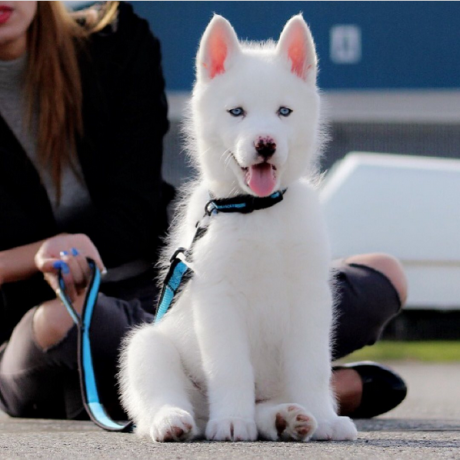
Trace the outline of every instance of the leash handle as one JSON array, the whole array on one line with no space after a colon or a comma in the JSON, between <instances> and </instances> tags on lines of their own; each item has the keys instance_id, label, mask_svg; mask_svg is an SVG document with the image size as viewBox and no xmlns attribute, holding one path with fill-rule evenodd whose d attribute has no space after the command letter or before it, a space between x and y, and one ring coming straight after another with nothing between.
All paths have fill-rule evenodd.
<instances>
[{"instance_id":1,"label":"leash handle","mask_svg":"<svg viewBox=\"0 0 460 460\"><path fill-rule=\"evenodd\" d=\"M78 328L78 363L83 404L89 416L94 423L106 431L119 432L127 432L132 431L133 426L133 422L116 422L110 418L99 398L91 351L90 334L90 329L92 317L97 300L101 278L100 272L96 264L91 258L87 259L91 272L91 278L87 290L81 314L77 313L66 293L65 284L60 269L58 275L59 289L57 293Z\"/></svg>"}]
</instances>

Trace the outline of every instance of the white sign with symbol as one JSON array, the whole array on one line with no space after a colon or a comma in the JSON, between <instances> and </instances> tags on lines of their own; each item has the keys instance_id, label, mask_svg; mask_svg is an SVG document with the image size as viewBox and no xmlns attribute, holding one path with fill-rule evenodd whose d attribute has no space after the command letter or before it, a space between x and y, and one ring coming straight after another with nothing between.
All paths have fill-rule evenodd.
<instances>
[{"instance_id":1,"label":"white sign with symbol","mask_svg":"<svg viewBox=\"0 0 460 460\"><path fill-rule=\"evenodd\" d=\"M361 61L361 29L355 25L336 25L331 28L330 33L330 57L332 61L337 64L355 64Z\"/></svg>"}]
</instances>

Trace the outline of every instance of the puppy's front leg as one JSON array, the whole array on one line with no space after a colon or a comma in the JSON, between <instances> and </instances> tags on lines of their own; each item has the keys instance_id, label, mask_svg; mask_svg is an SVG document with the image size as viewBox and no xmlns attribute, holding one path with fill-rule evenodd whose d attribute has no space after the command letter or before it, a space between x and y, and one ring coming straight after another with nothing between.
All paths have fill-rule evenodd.
<instances>
[{"instance_id":1,"label":"puppy's front leg","mask_svg":"<svg viewBox=\"0 0 460 460\"><path fill-rule=\"evenodd\" d=\"M199 295L194 303L195 321L197 333L207 385L210 416L206 431L206 437L211 440L222 441L248 441L257 439L257 431L255 421L255 389L253 369L250 360L247 330L238 310L235 305L235 300L224 286L212 289L206 289L205 295Z\"/></svg>"},{"instance_id":2,"label":"puppy's front leg","mask_svg":"<svg viewBox=\"0 0 460 460\"><path fill-rule=\"evenodd\" d=\"M322 440L356 440L357 432L352 420L347 417L339 417L336 412L334 396L330 385L331 371L330 344L330 337L332 325L332 299L328 286L318 283L314 289L311 282L309 292L303 296L299 296L298 304L294 305L294 312L288 339L286 343L285 356L287 392L293 398L293 402L300 404L315 417L318 426L313 435L313 439Z\"/></svg>"}]
</instances>

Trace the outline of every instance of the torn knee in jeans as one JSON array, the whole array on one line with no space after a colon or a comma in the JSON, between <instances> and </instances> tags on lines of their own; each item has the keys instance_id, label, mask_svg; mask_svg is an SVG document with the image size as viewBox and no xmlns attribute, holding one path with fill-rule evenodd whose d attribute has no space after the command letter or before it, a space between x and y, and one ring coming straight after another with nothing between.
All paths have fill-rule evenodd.
<instances>
[{"instance_id":1,"label":"torn knee in jeans","mask_svg":"<svg viewBox=\"0 0 460 460\"><path fill-rule=\"evenodd\" d=\"M377 271L387 278L395 290L403 307L407 299L408 287L406 276L401 262L396 258L388 254L382 253L370 253L368 254L361 254L352 256L345 259L345 263L366 266Z\"/></svg>"},{"instance_id":2,"label":"torn knee in jeans","mask_svg":"<svg viewBox=\"0 0 460 460\"><path fill-rule=\"evenodd\" d=\"M335 263L336 269L334 281L338 296L336 307L337 311L337 318L335 332L334 360L367 345L372 345L379 339L387 323L400 312L401 304L399 293L386 274L371 263L367 255L354 256Z\"/></svg>"},{"instance_id":3,"label":"torn knee in jeans","mask_svg":"<svg viewBox=\"0 0 460 460\"><path fill-rule=\"evenodd\" d=\"M34 342L44 351L48 351L52 348L58 345L65 339L73 325L73 321L59 300L55 299L38 306L34 314L32 325Z\"/></svg>"}]
</instances>

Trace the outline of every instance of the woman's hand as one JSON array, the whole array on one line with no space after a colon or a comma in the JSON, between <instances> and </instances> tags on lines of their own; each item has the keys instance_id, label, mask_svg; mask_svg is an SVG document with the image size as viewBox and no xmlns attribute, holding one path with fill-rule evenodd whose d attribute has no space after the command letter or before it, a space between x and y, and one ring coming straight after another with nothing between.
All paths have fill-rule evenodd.
<instances>
[{"instance_id":1,"label":"woman's hand","mask_svg":"<svg viewBox=\"0 0 460 460\"><path fill-rule=\"evenodd\" d=\"M35 262L37 269L44 273L45 278L55 292L59 289L58 276L60 270L66 287L66 292L70 300L74 301L76 297L82 294L88 285L91 273L86 258L92 258L103 274L106 270L97 249L89 238L83 234L63 234L47 239L41 246L35 256Z\"/></svg>"}]
</instances>

